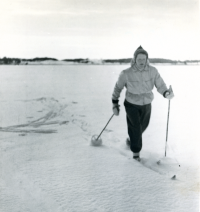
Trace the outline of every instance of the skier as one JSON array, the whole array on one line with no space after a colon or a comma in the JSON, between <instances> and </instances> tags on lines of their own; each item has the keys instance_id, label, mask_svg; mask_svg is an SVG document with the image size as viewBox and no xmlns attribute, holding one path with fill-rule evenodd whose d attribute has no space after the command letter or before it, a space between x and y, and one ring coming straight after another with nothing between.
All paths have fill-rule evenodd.
<instances>
[{"instance_id":1,"label":"skier","mask_svg":"<svg viewBox=\"0 0 200 212\"><path fill-rule=\"evenodd\" d=\"M142 148L142 133L145 131L149 124L151 112L151 103L154 97L152 91L155 85L159 93L169 100L173 98L174 96L172 89L168 89L165 83L158 72L156 68L150 65L148 59L148 53L141 46L136 49L134 56L131 62L131 67L128 68L122 71L119 76L118 81L116 82L112 96L113 109L113 113L118 117L120 111L118 102L119 102L120 93L125 86L126 88L126 92L124 104L126 112L127 125L129 138L128 137L126 141L130 148L133 153L133 158L140 161L140 152Z\"/></svg>"}]
</instances>

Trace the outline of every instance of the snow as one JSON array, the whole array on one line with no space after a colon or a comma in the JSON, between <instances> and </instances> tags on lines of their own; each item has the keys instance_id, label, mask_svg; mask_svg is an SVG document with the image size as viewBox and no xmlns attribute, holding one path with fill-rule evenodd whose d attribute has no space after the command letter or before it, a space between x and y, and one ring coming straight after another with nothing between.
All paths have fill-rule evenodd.
<instances>
[{"instance_id":1,"label":"snow","mask_svg":"<svg viewBox=\"0 0 200 212\"><path fill-rule=\"evenodd\" d=\"M172 85L176 97L171 101L167 147L167 157L164 157L168 104L167 100L154 90L155 98L152 104L152 114L150 124L143 136L143 148L141 153L142 159L140 163L132 159L132 154L125 142L127 135L125 111L123 106L124 90L121 96L120 101L121 108L120 116L113 118L101 136L103 142L101 146L91 146L92 135L98 135L104 127L112 115L111 95L115 83L121 70L129 65L88 66L84 65L74 66L50 66L37 66L0 66L1 81L0 86L1 103L0 124L0 211L8 212L23 211L74 212L78 211L83 212L114 212L156 212L174 212L199 211L199 129L198 125L199 109L199 71L197 66L158 66L158 70L168 85ZM161 161L160 165L156 164L159 159ZM170 179L175 175L176 179Z\"/></svg>"}]
</instances>

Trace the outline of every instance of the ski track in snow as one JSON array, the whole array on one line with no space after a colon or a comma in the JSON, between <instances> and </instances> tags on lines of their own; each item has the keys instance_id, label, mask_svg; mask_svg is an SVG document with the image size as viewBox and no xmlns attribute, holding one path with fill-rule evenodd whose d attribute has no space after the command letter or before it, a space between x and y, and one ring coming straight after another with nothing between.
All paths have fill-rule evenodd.
<instances>
[{"instance_id":1,"label":"ski track in snow","mask_svg":"<svg viewBox=\"0 0 200 212\"><path fill-rule=\"evenodd\" d=\"M159 174L164 175L169 179L175 175L175 174L180 173L181 168L180 168L178 162L170 158L165 158L160 155L153 155L146 153L145 154L142 150L141 159L140 163L139 161L138 163L146 168L147 168ZM109 146L110 146L121 154L129 159L133 160L133 156L129 146L127 146L124 138L124 143L122 140L122 142L113 135L109 135L108 141L110 140ZM158 162L158 161L161 161L159 165Z\"/></svg>"},{"instance_id":2,"label":"ski track in snow","mask_svg":"<svg viewBox=\"0 0 200 212\"><path fill-rule=\"evenodd\" d=\"M159 157L145 154L141 163L133 160L131 151L125 144L125 140L121 141L109 127L104 131L102 136L104 141L103 145L99 147L94 147L89 144L90 139L94 132L101 130L102 123L97 120L93 120L93 123L85 120L88 116L89 112L83 108L80 113L80 106L78 102L61 102L52 98L42 98L26 101L21 101L21 103L26 104L38 112L38 117L31 121L28 120L36 117L35 113L27 114L26 118L27 122L1 128L0 131L5 133L2 137L1 149L0 178L0 211L8 212L27 211L33 212L38 211L51 212L60 212L64 211L71 212L91 212L95 211L100 212L121 212L125 211L130 212L153 212L157 211L186 212L190 207L191 211L196 211L192 205L192 198L196 198L196 187L192 184L189 191L183 180L169 180L175 170L178 173L179 167L169 167L166 160L158 166L156 163ZM145 175L149 175L148 182L146 179ZM155 187L155 181L157 181L157 187ZM17 137L15 133L19 133ZM137 195L139 193L143 195Z\"/></svg>"},{"instance_id":3,"label":"ski track in snow","mask_svg":"<svg viewBox=\"0 0 200 212\"><path fill-rule=\"evenodd\" d=\"M55 129L46 129L47 126L52 125L63 125L68 124L69 120L65 120L64 117L65 109L69 106L66 104L63 105L58 102L60 101L53 99L55 98L43 98L45 97L33 100L21 100L21 102L27 104L27 107L35 105L39 102L39 103L42 108L43 109L36 112L43 113L44 113L44 115L35 120L31 121L28 121L27 123L10 126L0 128L0 131L5 132L27 133L55 133L58 131ZM33 117L27 115L27 119L33 118ZM41 129L36 129L36 128L40 128Z\"/></svg>"}]
</instances>

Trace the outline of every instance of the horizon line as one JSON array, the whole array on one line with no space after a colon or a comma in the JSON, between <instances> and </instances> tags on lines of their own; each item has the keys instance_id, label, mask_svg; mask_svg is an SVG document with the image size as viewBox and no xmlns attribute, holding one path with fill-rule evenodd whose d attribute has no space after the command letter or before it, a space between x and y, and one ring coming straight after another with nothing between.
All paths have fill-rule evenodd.
<instances>
[{"instance_id":1,"label":"horizon line","mask_svg":"<svg viewBox=\"0 0 200 212\"><path fill-rule=\"evenodd\" d=\"M54 57L46 57L48 56L40 57L36 57L38 56L31 58L15 57L9 57L5 56L1 58L0 59L6 58L9 59L22 59L29 60L38 58L39 59L43 58L50 59L54 59L58 61L69 60L74 60L81 59L88 60L86 59L91 60L113 60L128 59L132 59L132 57L120 58L112 58L114 59L106 58L93 58L85 57L87 58L82 57L72 58L58 59ZM193 61L195 60L200 61L200 59L184 59L186 60L175 59L163 58L155 57L153 58L147 58L150 59L161 59L175 61Z\"/></svg>"}]
</instances>

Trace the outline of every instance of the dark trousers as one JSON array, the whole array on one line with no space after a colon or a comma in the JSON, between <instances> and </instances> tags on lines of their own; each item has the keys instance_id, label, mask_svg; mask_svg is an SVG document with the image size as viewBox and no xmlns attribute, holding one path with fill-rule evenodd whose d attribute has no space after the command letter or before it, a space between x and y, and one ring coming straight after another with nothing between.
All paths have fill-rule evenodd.
<instances>
[{"instance_id":1,"label":"dark trousers","mask_svg":"<svg viewBox=\"0 0 200 212\"><path fill-rule=\"evenodd\" d=\"M142 133L145 131L149 124L151 113L151 104L143 105L144 106L132 104L128 102L125 100L124 104L126 112L127 118L127 122L128 132L130 139L130 147L131 151L135 153L139 153L141 151L142 147Z\"/></svg>"}]
</instances>

